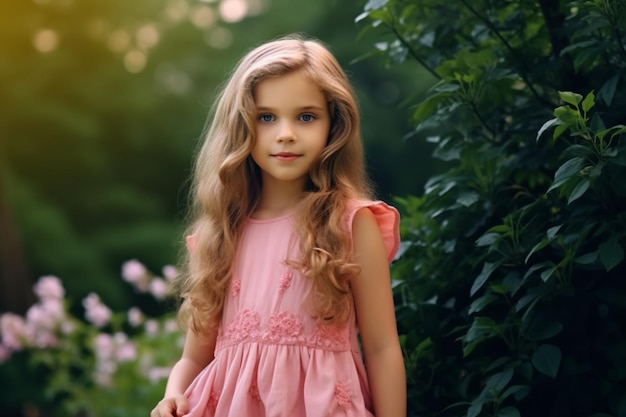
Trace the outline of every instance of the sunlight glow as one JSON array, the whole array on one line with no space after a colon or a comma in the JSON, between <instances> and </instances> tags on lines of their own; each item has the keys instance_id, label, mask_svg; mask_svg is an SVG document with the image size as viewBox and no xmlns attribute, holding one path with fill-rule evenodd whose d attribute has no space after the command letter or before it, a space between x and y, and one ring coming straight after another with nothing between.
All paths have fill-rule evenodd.
<instances>
[{"instance_id":1,"label":"sunlight glow","mask_svg":"<svg viewBox=\"0 0 626 417\"><path fill-rule=\"evenodd\" d=\"M165 15L168 20L175 23L179 22L185 18L188 14L189 8L189 3L185 0L170 0L170 1L165 11Z\"/></svg>"},{"instance_id":2,"label":"sunlight glow","mask_svg":"<svg viewBox=\"0 0 626 417\"><path fill-rule=\"evenodd\" d=\"M51 29L43 29L36 32L33 38L33 45L39 52L44 53L49 53L57 49L59 42L59 37L57 32Z\"/></svg>"},{"instance_id":3,"label":"sunlight glow","mask_svg":"<svg viewBox=\"0 0 626 417\"><path fill-rule=\"evenodd\" d=\"M226 22L231 23L237 22L243 19L246 15L248 11L248 4L246 0L222 0L220 4L219 9L222 20Z\"/></svg>"},{"instance_id":4,"label":"sunlight glow","mask_svg":"<svg viewBox=\"0 0 626 417\"><path fill-rule=\"evenodd\" d=\"M203 29L209 28L214 25L216 19L217 21L215 11L211 7L202 5L194 8L190 14L190 19L193 24L197 27Z\"/></svg>"},{"instance_id":5,"label":"sunlight glow","mask_svg":"<svg viewBox=\"0 0 626 417\"><path fill-rule=\"evenodd\" d=\"M160 37L159 32L155 24L146 24L138 29L136 33L137 44L140 48L144 49L148 49L153 47L159 43Z\"/></svg>"},{"instance_id":6,"label":"sunlight glow","mask_svg":"<svg viewBox=\"0 0 626 417\"><path fill-rule=\"evenodd\" d=\"M226 49L231 45L233 38L231 31L226 28L220 27L216 27L215 29L205 35L205 41L211 46L217 49Z\"/></svg>"},{"instance_id":7,"label":"sunlight glow","mask_svg":"<svg viewBox=\"0 0 626 417\"><path fill-rule=\"evenodd\" d=\"M109 35L107 43L109 47L112 51L120 53L124 52L129 49L131 42L131 36L127 31L122 29L118 29L113 32Z\"/></svg>"},{"instance_id":8,"label":"sunlight glow","mask_svg":"<svg viewBox=\"0 0 626 417\"><path fill-rule=\"evenodd\" d=\"M145 67L147 62L147 56L143 51L139 50L131 50L126 53L124 57L124 63L125 67L129 72L134 73L138 73L142 71Z\"/></svg>"}]
</instances>

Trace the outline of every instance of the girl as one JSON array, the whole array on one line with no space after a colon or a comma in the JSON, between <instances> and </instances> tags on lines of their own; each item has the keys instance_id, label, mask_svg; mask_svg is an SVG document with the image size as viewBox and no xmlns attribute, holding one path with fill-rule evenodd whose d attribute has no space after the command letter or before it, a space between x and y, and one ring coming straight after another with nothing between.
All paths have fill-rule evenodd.
<instances>
[{"instance_id":1,"label":"girl","mask_svg":"<svg viewBox=\"0 0 626 417\"><path fill-rule=\"evenodd\" d=\"M371 200L365 177L357 105L347 77L331 54L320 42L291 36L256 47L241 60L218 99L209 131L196 160L192 193L193 211L187 241L187 272L178 283L182 302L178 315L188 328L182 356L171 371L164 397L153 410L150 417L251 416L406 416L404 367L397 335L388 264L398 248L398 211L384 203Z\"/></svg>"}]
</instances>

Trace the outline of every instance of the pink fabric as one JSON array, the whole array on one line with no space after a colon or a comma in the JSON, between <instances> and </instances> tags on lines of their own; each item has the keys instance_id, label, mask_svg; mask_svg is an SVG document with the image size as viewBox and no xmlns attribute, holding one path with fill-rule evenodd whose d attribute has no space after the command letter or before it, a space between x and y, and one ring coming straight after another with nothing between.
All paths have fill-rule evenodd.
<instances>
[{"instance_id":1,"label":"pink fabric","mask_svg":"<svg viewBox=\"0 0 626 417\"><path fill-rule=\"evenodd\" d=\"M227 294L215 351L215 359L199 374L186 391L191 407L188 417L238 417L242 416L271 417L373 416L368 384L357 340L357 330L354 319L342 327L325 326L312 319L302 301L311 284L297 271L287 266L284 261L297 256L297 246L291 215L268 220L247 220L238 252L231 289ZM376 217L386 246L388 259L392 261L399 244L399 214L394 208L378 201L355 201L349 204L346 217L347 229L351 232L354 215L360 208L368 207ZM186 240L190 250L195 246L194 237Z\"/></svg>"}]
</instances>

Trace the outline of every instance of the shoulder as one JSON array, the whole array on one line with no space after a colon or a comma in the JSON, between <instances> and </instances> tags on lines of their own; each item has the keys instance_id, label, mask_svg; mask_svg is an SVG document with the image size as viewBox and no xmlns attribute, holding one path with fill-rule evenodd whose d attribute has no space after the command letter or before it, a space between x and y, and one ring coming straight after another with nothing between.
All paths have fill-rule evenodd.
<instances>
[{"instance_id":1,"label":"shoulder","mask_svg":"<svg viewBox=\"0 0 626 417\"><path fill-rule=\"evenodd\" d=\"M361 239L372 234L380 235L384 244L388 262L392 261L399 247L400 241L399 230L400 216L398 210L392 206L382 201L366 200L359 200L353 199L346 202L346 221L348 230L351 236L353 249L355 237Z\"/></svg>"}]
</instances>

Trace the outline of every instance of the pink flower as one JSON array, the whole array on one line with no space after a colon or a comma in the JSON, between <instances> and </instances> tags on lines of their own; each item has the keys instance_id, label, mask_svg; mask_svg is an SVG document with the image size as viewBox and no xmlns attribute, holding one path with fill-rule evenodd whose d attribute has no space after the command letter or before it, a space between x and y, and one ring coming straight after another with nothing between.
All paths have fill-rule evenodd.
<instances>
[{"instance_id":1,"label":"pink flower","mask_svg":"<svg viewBox=\"0 0 626 417\"><path fill-rule=\"evenodd\" d=\"M83 299L83 305L85 309L85 315L86 319L97 327L101 328L109 322L111 318L112 314L111 310L106 306L102 303L98 295L94 293L90 293L88 296Z\"/></svg>"},{"instance_id":2,"label":"pink flower","mask_svg":"<svg viewBox=\"0 0 626 417\"><path fill-rule=\"evenodd\" d=\"M150 336L154 336L158 333L159 327L159 325L157 321L153 319L152 319L145 321L145 330L146 334Z\"/></svg>"},{"instance_id":3,"label":"pink flower","mask_svg":"<svg viewBox=\"0 0 626 417\"><path fill-rule=\"evenodd\" d=\"M41 277L35 285L34 290L35 294L42 300L52 299L61 300L64 296L64 289L59 278L50 275Z\"/></svg>"},{"instance_id":4,"label":"pink flower","mask_svg":"<svg viewBox=\"0 0 626 417\"><path fill-rule=\"evenodd\" d=\"M144 319L143 314L140 309L136 307L131 307L128 311L127 315L128 321L131 326L136 327L140 325Z\"/></svg>"},{"instance_id":5,"label":"pink flower","mask_svg":"<svg viewBox=\"0 0 626 417\"><path fill-rule=\"evenodd\" d=\"M178 272L176 268L171 265L167 265L163 267L162 271L163 275L167 281L173 281L178 276Z\"/></svg>"},{"instance_id":6,"label":"pink flower","mask_svg":"<svg viewBox=\"0 0 626 417\"><path fill-rule=\"evenodd\" d=\"M148 287L148 283L150 274L143 264L138 261L134 259L126 262L122 265L122 269L121 274L124 280L130 283L137 289L142 292L147 291Z\"/></svg>"},{"instance_id":7,"label":"pink flower","mask_svg":"<svg viewBox=\"0 0 626 417\"><path fill-rule=\"evenodd\" d=\"M2 337L2 344L11 351L20 350L28 339L26 323L22 317L13 313L5 313L0 316L0 334Z\"/></svg>"},{"instance_id":8,"label":"pink flower","mask_svg":"<svg viewBox=\"0 0 626 417\"><path fill-rule=\"evenodd\" d=\"M178 322L174 319L169 319L164 322L164 331L167 333L174 333L179 331Z\"/></svg>"},{"instance_id":9,"label":"pink flower","mask_svg":"<svg viewBox=\"0 0 626 417\"><path fill-rule=\"evenodd\" d=\"M56 329L66 316L60 299L50 298L48 299L43 299L40 303L32 305L28 310L26 314L27 325L31 327L37 332L41 329L50 330Z\"/></svg>"},{"instance_id":10,"label":"pink flower","mask_svg":"<svg viewBox=\"0 0 626 417\"><path fill-rule=\"evenodd\" d=\"M133 360L137 357L136 347L134 343L130 341L125 333L119 332L115 334L113 339L115 344L115 359L119 362L125 362Z\"/></svg>"},{"instance_id":11,"label":"pink flower","mask_svg":"<svg viewBox=\"0 0 626 417\"><path fill-rule=\"evenodd\" d=\"M113 339L110 335L105 333L101 333L96 336L94 340L94 349L97 357L99 361L108 360L113 356L115 348Z\"/></svg>"},{"instance_id":12,"label":"pink flower","mask_svg":"<svg viewBox=\"0 0 626 417\"><path fill-rule=\"evenodd\" d=\"M169 292L169 286L165 280L159 278L155 278L150 281L149 288L150 292L155 298L160 300L165 298Z\"/></svg>"}]
</instances>

